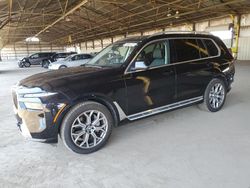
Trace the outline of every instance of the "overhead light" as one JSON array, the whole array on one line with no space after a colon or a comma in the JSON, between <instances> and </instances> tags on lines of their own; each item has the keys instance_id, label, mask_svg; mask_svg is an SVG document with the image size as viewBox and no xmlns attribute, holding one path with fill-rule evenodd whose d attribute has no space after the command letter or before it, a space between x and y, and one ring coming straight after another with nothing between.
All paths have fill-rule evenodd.
<instances>
[{"instance_id":1,"label":"overhead light","mask_svg":"<svg viewBox=\"0 0 250 188\"><path fill-rule=\"evenodd\" d=\"M48 32L47 33L51 31L47 30L44 32Z\"/></svg>"},{"instance_id":2,"label":"overhead light","mask_svg":"<svg viewBox=\"0 0 250 188\"><path fill-rule=\"evenodd\" d=\"M169 13L168 12L167 17L169 17L173 14Z\"/></svg>"},{"instance_id":3,"label":"overhead light","mask_svg":"<svg viewBox=\"0 0 250 188\"><path fill-rule=\"evenodd\" d=\"M27 42L39 42L39 38L35 37L29 37L24 40Z\"/></svg>"},{"instance_id":4,"label":"overhead light","mask_svg":"<svg viewBox=\"0 0 250 188\"><path fill-rule=\"evenodd\" d=\"M177 9L175 16L176 20L177 19L181 16L179 16L179 11Z\"/></svg>"}]
</instances>

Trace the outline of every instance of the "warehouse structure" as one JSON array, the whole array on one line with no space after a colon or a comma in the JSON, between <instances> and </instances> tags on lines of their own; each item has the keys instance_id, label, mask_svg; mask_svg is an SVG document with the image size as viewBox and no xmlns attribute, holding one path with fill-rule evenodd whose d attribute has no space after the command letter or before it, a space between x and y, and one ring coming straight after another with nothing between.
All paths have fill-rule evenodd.
<instances>
[{"instance_id":1,"label":"warehouse structure","mask_svg":"<svg viewBox=\"0 0 250 188\"><path fill-rule=\"evenodd\" d=\"M180 0L170 1L151 0L147 1L120 1L114 0L110 1L100 0L79 1L75 0L55 1L40 0L34 1L15 1L9 0L0 2L0 24L0 41L1 55L2 59L19 59L35 52L52 51L62 51L95 52L99 51L106 46L122 38L137 35L147 35L163 31L202 31L220 33L229 48L233 48L233 51L238 58L242 60L250 59L248 52L248 48L250 40L250 17L249 12L250 6L250 2L245 0L229 0L225 1L219 0L194 0L184 1ZM34 37L39 39L33 41Z\"/></svg>"},{"instance_id":2,"label":"warehouse structure","mask_svg":"<svg viewBox=\"0 0 250 188\"><path fill-rule=\"evenodd\" d=\"M250 186L250 118L249 114L250 98L250 0L0 0L0 162L0 187L46 187L129 188L237 188ZM98 54L93 52L98 52L114 42L129 37L150 35L164 32L174 33L177 37L158 35L152 37L137 37L117 43ZM58 141L58 144L45 144L24 139L20 132L26 137L44 142ZM218 39L208 33L215 35L222 39L226 46Z\"/></svg>"}]
</instances>

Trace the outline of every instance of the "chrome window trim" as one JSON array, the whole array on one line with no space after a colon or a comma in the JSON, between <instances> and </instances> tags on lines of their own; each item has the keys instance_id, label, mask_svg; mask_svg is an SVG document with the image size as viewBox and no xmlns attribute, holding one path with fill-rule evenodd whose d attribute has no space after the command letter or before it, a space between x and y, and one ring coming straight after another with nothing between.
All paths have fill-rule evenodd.
<instances>
[{"instance_id":1,"label":"chrome window trim","mask_svg":"<svg viewBox=\"0 0 250 188\"><path fill-rule=\"evenodd\" d=\"M131 73L142 72L142 71L146 71L154 69L168 66L182 64L197 61L210 59L218 57L222 56L221 55L221 51L219 47L216 42L212 39L211 38L199 37L172 37L168 38L165 38L161 39L153 40L144 45L141 48L136 54L132 60L130 62L126 68L124 72L124 75ZM211 40L215 45L218 51L218 55L214 56L213 56L202 58L192 60L177 62L163 65L155 67L152 67L145 70L129 71L128 70L131 65L135 60L144 48L149 45L155 42L166 41L166 40L170 40L173 39L200 39Z\"/></svg>"}]
</instances>

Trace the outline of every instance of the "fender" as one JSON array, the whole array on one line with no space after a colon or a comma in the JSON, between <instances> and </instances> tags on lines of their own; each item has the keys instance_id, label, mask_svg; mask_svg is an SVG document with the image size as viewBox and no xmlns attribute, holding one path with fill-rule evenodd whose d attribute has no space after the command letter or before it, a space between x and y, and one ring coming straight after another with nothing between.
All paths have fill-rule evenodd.
<instances>
[{"instance_id":1,"label":"fender","mask_svg":"<svg viewBox=\"0 0 250 188\"><path fill-rule=\"evenodd\" d=\"M111 99L106 96L102 94L97 94L91 93L93 94L86 94L80 98L77 99L73 101L72 102L71 104L67 104L65 108L63 109L58 117L57 121L55 122L55 126L59 127L58 128L58 132L59 134L60 127L64 117L69 111L69 110L77 104L86 101L94 101L102 104L107 107L107 108L110 112L112 115L114 119L114 126L117 127L120 121L118 120L120 119L118 110Z\"/></svg>"}]
</instances>

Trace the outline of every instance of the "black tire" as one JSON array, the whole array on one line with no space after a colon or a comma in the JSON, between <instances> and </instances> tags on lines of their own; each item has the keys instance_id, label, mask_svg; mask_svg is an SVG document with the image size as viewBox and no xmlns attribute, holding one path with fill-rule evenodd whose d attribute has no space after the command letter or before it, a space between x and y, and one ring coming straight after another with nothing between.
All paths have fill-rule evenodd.
<instances>
[{"instance_id":1,"label":"black tire","mask_svg":"<svg viewBox=\"0 0 250 188\"><path fill-rule=\"evenodd\" d=\"M24 62L24 66L26 67L30 67L31 66L30 62L26 62L28 61Z\"/></svg>"},{"instance_id":2,"label":"black tire","mask_svg":"<svg viewBox=\"0 0 250 188\"><path fill-rule=\"evenodd\" d=\"M60 69L67 68L67 66L63 65L62 65L58 68Z\"/></svg>"},{"instance_id":3,"label":"black tire","mask_svg":"<svg viewBox=\"0 0 250 188\"><path fill-rule=\"evenodd\" d=\"M103 105L99 103L91 101L87 101L78 104L71 109L66 115L63 120L60 130L60 135L65 146L70 150L77 153L82 154L86 154L94 152L98 150L104 146L107 142L111 134L114 123L113 118L109 110ZM78 117L82 116L87 117L82 113L91 113L92 111L96 111L102 113L100 114L105 115L99 117L104 117L105 116L106 119L101 121L105 122L105 133L103 137L100 136L103 133L97 130L93 131L95 135L100 135L98 143L96 141L96 145L92 145L92 147L86 148L87 146L91 146L89 141L94 141L94 138L91 133L87 133L87 123L86 122L84 123L85 127L84 129L82 126L77 125L77 127L74 123L78 121ZM72 133L77 128L81 130L78 130L78 135L75 136L79 138L79 143ZM97 115L93 113L88 117L93 118L93 114L95 119L97 119ZM81 143L86 143L86 147L81 147ZM81 132L82 131L86 132L85 133L79 137L78 137ZM88 140L86 141L87 134L88 134ZM100 123L97 127L101 125L102 127L104 124L104 122L102 126ZM91 120L91 126L93 122ZM91 129L92 128L88 129L91 131ZM83 121L85 120L80 120ZM74 141L72 140L75 139Z\"/></svg>"},{"instance_id":4,"label":"black tire","mask_svg":"<svg viewBox=\"0 0 250 188\"><path fill-rule=\"evenodd\" d=\"M199 108L206 111L215 112L219 111L223 106L225 102L226 98L227 91L225 85L224 81L220 79L215 78L210 81L205 91L204 95L204 99L203 103L199 104ZM216 104L214 107L213 100L211 98L213 92L212 91L214 87L218 86L219 84L222 88L222 91L219 93L221 93L220 97L221 100L217 103L220 105L216 106ZM222 98L223 95L223 99L221 99Z\"/></svg>"}]
</instances>

